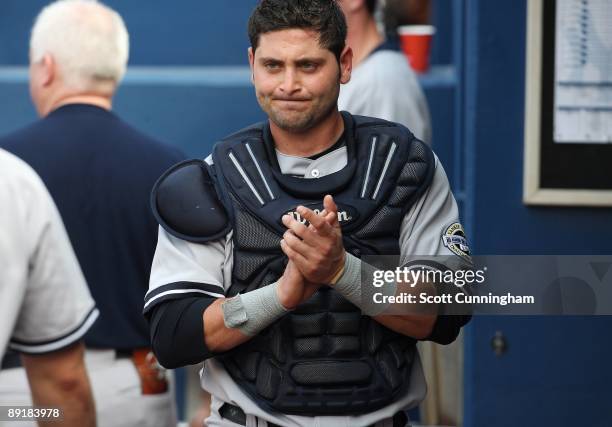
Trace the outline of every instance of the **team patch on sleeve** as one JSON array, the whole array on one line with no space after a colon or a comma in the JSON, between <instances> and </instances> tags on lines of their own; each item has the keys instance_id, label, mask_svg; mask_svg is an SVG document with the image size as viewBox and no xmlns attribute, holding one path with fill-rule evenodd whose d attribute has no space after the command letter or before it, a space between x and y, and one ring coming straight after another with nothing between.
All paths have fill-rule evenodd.
<instances>
[{"instance_id":1,"label":"team patch on sleeve","mask_svg":"<svg viewBox=\"0 0 612 427\"><path fill-rule=\"evenodd\" d=\"M468 245L466 236L463 228L461 224L456 222L448 226L443 233L442 238L443 243L445 247L446 247L454 253L459 256L470 259L470 250Z\"/></svg>"}]
</instances>

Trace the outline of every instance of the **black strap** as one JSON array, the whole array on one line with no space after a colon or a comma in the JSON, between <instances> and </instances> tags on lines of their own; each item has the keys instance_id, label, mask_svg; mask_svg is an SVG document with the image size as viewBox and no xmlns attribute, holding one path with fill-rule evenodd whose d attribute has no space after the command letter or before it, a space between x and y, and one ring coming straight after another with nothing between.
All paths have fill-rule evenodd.
<instances>
[{"instance_id":1,"label":"black strap","mask_svg":"<svg viewBox=\"0 0 612 427\"><path fill-rule=\"evenodd\" d=\"M224 403L219 410L221 417L237 424L244 425L246 426L246 415L242 409L237 406L226 403Z\"/></svg>"},{"instance_id":2,"label":"black strap","mask_svg":"<svg viewBox=\"0 0 612 427\"><path fill-rule=\"evenodd\" d=\"M404 427L408 425L408 421L409 421L407 414L403 411L398 411L393 417L393 427Z\"/></svg>"},{"instance_id":3,"label":"black strap","mask_svg":"<svg viewBox=\"0 0 612 427\"><path fill-rule=\"evenodd\" d=\"M224 403L219 410L221 417L237 424L244 425L246 426L246 415L243 410L239 407L228 403ZM268 427L282 427L274 423L267 422Z\"/></svg>"},{"instance_id":4,"label":"black strap","mask_svg":"<svg viewBox=\"0 0 612 427\"><path fill-rule=\"evenodd\" d=\"M408 418L405 412L403 411L399 411L393 416L392 421L393 421L392 426L395 427L406 427L408 422ZM376 423L372 424L367 427L375 427Z\"/></svg>"},{"instance_id":5,"label":"black strap","mask_svg":"<svg viewBox=\"0 0 612 427\"><path fill-rule=\"evenodd\" d=\"M219 410L221 417L237 424L244 425L246 426L246 415L244 411L239 407L228 403L224 403ZM408 421L408 417L404 411L401 411L396 413L393 417L393 427L405 427ZM268 427L282 427L274 423L267 422ZM368 427L375 427L375 424L372 424Z\"/></svg>"},{"instance_id":6,"label":"black strap","mask_svg":"<svg viewBox=\"0 0 612 427\"><path fill-rule=\"evenodd\" d=\"M116 349L118 350L115 350L116 359L121 359L132 358L133 354L133 350L120 349Z\"/></svg>"}]
</instances>

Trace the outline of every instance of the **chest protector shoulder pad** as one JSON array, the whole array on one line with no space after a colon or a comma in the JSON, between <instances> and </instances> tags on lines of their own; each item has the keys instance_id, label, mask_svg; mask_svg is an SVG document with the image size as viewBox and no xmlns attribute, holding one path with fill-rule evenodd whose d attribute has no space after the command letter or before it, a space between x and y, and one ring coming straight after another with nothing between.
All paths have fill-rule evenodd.
<instances>
[{"instance_id":1,"label":"chest protector shoulder pad","mask_svg":"<svg viewBox=\"0 0 612 427\"><path fill-rule=\"evenodd\" d=\"M202 243L221 238L229 232L231 226L226 210L221 203L214 187L214 183L210 175L212 171L208 165L202 160L187 160L174 165L160 177L154 186L151 195L151 203L153 214L160 225L170 234L181 239L198 243Z\"/></svg>"}]
</instances>

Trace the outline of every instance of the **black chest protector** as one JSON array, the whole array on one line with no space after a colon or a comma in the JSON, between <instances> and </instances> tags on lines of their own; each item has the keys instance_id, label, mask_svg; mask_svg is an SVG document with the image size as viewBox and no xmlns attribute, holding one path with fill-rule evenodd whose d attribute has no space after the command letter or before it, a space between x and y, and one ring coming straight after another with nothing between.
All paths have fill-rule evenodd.
<instances>
[{"instance_id":1,"label":"black chest protector","mask_svg":"<svg viewBox=\"0 0 612 427\"><path fill-rule=\"evenodd\" d=\"M380 120L343 114L348 164L338 172L315 179L297 178L280 173L267 124L256 125L234 134L216 145L213 152L214 167L209 173L230 219L234 243L232 285L226 296L250 291L271 284L282 275L287 259L280 249L279 242L285 229L280 219L286 212L301 220L295 209L300 204L315 209L321 209L324 194L332 194L337 205L346 250L359 257L365 254L398 254L400 224L405 214L430 184L434 169L434 158L430 149L417 139L404 127ZM415 340L393 332L360 313L359 309L328 287L323 287L311 299L252 339L218 358L235 381L263 408L288 414L311 415L360 414L378 409L405 395L415 354Z\"/></svg>"},{"instance_id":2,"label":"black chest protector","mask_svg":"<svg viewBox=\"0 0 612 427\"><path fill-rule=\"evenodd\" d=\"M271 284L282 275L287 262L279 243L285 230L280 218L287 213L302 221L295 209L299 204L321 210L323 195L332 194L337 205L345 249L358 257L369 254L399 255L399 231L404 216L430 184L434 173L434 156L430 149L415 138L405 127L380 120L343 114L348 164L337 172L314 179L293 177L280 172L268 124L259 124L239 132L218 143L213 150L214 167L199 160L184 162L173 167L158 180L152 194L152 209L160 224L170 233L179 238L198 243L219 239L233 229L233 261L232 284L226 295L233 296ZM353 305L329 287L323 287L309 300L249 341L218 357L237 384L266 410L299 415L344 415L371 412L392 402L406 393L415 354L415 340L396 333L365 316Z\"/></svg>"}]
</instances>

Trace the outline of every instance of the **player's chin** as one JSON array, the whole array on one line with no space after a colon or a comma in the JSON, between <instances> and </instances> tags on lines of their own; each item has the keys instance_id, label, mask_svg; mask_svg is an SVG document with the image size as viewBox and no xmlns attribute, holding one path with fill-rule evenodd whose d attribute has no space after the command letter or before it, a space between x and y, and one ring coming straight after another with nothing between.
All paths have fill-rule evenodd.
<instances>
[{"instance_id":1,"label":"player's chin","mask_svg":"<svg viewBox=\"0 0 612 427\"><path fill-rule=\"evenodd\" d=\"M310 115L303 113L298 113L294 114L281 114L271 115L272 119L277 126L282 129L289 132L298 133L303 132L309 130L312 126L312 118Z\"/></svg>"}]
</instances>

